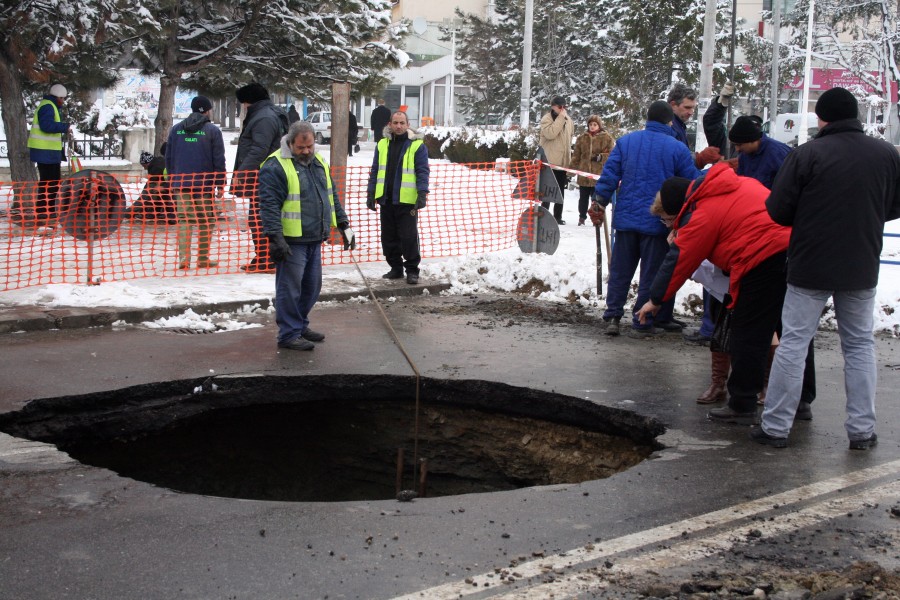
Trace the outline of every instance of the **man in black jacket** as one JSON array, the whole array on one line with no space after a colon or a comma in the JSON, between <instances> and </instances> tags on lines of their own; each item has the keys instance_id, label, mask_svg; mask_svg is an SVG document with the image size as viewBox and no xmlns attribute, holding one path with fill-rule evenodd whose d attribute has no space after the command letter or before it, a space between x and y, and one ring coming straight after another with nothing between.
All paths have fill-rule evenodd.
<instances>
[{"instance_id":1,"label":"man in black jacket","mask_svg":"<svg viewBox=\"0 0 900 600\"><path fill-rule=\"evenodd\" d=\"M259 211L259 202L255 182L257 173L263 161L274 151L279 148L282 136L287 133L289 125L288 114L280 107L276 107L271 100L265 87L255 81L236 90L236 97L245 112L236 156L232 181L232 192L236 196L250 199L248 220L255 251L255 256L250 263L241 267L246 273L275 272L275 266L269 257L267 240L258 217Z\"/></svg>"},{"instance_id":2,"label":"man in black jacket","mask_svg":"<svg viewBox=\"0 0 900 600\"><path fill-rule=\"evenodd\" d=\"M894 146L866 135L858 118L858 106L855 97L846 89L836 87L822 94L815 107L820 130L816 138L790 152L779 171L765 206L775 223L793 227L788 248L787 289L782 313L783 333L771 370L765 408L760 426L751 429L751 438L762 444L785 448L800 397L804 363L810 339L814 336L828 299L832 297L844 361L847 419L845 423L850 449L865 450L877 443L875 409L876 374L874 328L874 304L885 221L900 217L900 156Z\"/></svg>"},{"instance_id":3,"label":"man in black jacket","mask_svg":"<svg viewBox=\"0 0 900 600\"><path fill-rule=\"evenodd\" d=\"M384 129L389 123L391 119L391 113L390 109L386 107L384 99L379 98L378 101L378 106L372 111L370 120L371 126L374 136L374 140L376 144L384 137Z\"/></svg>"}]
</instances>

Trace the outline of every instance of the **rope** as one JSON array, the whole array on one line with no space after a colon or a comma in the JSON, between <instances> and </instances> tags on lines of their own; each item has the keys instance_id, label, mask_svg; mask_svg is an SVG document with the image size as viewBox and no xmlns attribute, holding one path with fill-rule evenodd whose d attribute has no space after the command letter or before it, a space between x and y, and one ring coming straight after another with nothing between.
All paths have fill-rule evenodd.
<instances>
[{"instance_id":1,"label":"rope","mask_svg":"<svg viewBox=\"0 0 900 600\"><path fill-rule=\"evenodd\" d=\"M381 304L370 285L368 280L363 273L356 260L354 251L348 251L352 261L381 316L394 342L397 346L413 371L416 377L415 394L414 425L413 470L413 486L417 480L418 457L419 426L421 374L400 340Z\"/></svg>"}]
</instances>

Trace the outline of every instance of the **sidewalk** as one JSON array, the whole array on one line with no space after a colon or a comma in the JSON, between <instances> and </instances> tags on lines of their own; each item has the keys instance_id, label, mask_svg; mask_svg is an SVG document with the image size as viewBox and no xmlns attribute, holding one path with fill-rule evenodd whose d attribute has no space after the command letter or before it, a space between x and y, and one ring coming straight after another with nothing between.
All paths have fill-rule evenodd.
<instances>
[{"instance_id":1,"label":"sidewalk","mask_svg":"<svg viewBox=\"0 0 900 600\"><path fill-rule=\"evenodd\" d=\"M148 308L108 307L44 307L32 305L10 306L0 306L0 334L27 331L39 331L55 329L73 329L108 326L117 321L124 321L128 323L139 323L181 314L189 308L200 314L235 311L246 305L258 304L263 308L269 308L272 297L261 297L254 299L221 301ZM423 293L438 294L450 288L450 284L446 282L424 282L414 285L406 284L404 279L396 280L370 279L369 283L376 298L419 295ZM369 292L362 281L351 282L347 279L326 279L323 283L323 289L318 302L334 301L338 302L361 296L369 297Z\"/></svg>"}]
</instances>

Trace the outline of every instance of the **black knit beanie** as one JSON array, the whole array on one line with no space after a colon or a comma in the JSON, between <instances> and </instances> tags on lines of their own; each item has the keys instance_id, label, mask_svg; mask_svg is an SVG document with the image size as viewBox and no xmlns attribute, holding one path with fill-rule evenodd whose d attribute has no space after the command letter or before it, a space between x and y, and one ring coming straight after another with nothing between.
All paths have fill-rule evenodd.
<instances>
[{"instance_id":1,"label":"black knit beanie","mask_svg":"<svg viewBox=\"0 0 900 600\"><path fill-rule=\"evenodd\" d=\"M736 144L740 144L752 142L759 140L762 136L761 126L758 120L752 117L746 116L740 116L735 121L729 133L728 137L731 142Z\"/></svg>"},{"instance_id":2,"label":"black knit beanie","mask_svg":"<svg viewBox=\"0 0 900 600\"><path fill-rule=\"evenodd\" d=\"M845 88L836 87L826 91L819 98L815 106L815 113L824 122L829 123L845 119L858 118L858 104L856 98Z\"/></svg>"},{"instance_id":3,"label":"black knit beanie","mask_svg":"<svg viewBox=\"0 0 900 600\"><path fill-rule=\"evenodd\" d=\"M672 107L666 102L662 100L659 100L654 102L649 106L647 114L647 120L661 123L667 125L673 121L674 115Z\"/></svg>"},{"instance_id":4,"label":"black knit beanie","mask_svg":"<svg viewBox=\"0 0 900 600\"><path fill-rule=\"evenodd\" d=\"M252 104L261 100L265 100L270 98L268 91L262 85L257 82L252 82L236 90L236 97L239 102L244 103L244 102Z\"/></svg>"},{"instance_id":5,"label":"black knit beanie","mask_svg":"<svg viewBox=\"0 0 900 600\"><path fill-rule=\"evenodd\" d=\"M682 208L686 199L687 192L693 180L681 177L672 177L665 180L662 185L660 191L660 198L663 210L669 215L678 215Z\"/></svg>"}]
</instances>

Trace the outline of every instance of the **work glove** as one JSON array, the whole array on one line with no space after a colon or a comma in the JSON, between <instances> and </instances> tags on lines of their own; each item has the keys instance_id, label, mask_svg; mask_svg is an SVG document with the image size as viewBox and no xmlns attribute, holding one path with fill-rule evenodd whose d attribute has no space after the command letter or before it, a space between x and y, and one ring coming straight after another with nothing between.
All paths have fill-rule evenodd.
<instances>
[{"instance_id":1,"label":"work glove","mask_svg":"<svg viewBox=\"0 0 900 600\"><path fill-rule=\"evenodd\" d=\"M374 197L375 196L368 196L366 201L366 205L369 210L376 211L376 201Z\"/></svg>"},{"instance_id":2,"label":"work glove","mask_svg":"<svg viewBox=\"0 0 900 600\"><path fill-rule=\"evenodd\" d=\"M727 82L721 89L719 95L719 104L725 107L730 106L732 100L735 92L733 84L731 82Z\"/></svg>"},{"instance_id":3,"label":"work glove","mask_svg":"<svg viewBox=\"0 0 900 600\"><path fill-rule=\"evenodd\" d=\"M269 242L269 257L275 262L283 262L287 257L292 255L292 251L289 245L286 241L282 232L276 233L268 233L267 235Z\"/></svg>"},{"instance_id":4,"label":"work glove","mask_svg":"<svg viewBox=\"0 0 900 600\"><path fill-rule=\"evenodd\" d=\"M422 191L418 191L416 205L416 209L423 209L426 205L427 197L427 193Z\"/></svg>"},{"instance_id":5,"label":"work glove","mask_svg":"<svg viewBox=\"0 0 900 600\"><path fill-rule=\"evenodd\" d=\"M718 147L714 147L710 146L695 154L695 163L697 168L701 169L707 165L717 162L722 158Z\"/></svg>"},{"instance_id":6,"label":"work glove","mask_svg":"<svg viewBox=\"0 0 900 600\"><path fill-rule=\"evenodd\" d=\"M589 209L588 209L587 213L591 221L594 226L600 226L604 222L605 218L605 211L595 199L591 204Z\"/></svg>"},{"instance_id":7,"label":"work glove","mask_svg":"<svg viewBox=\"0 0 900 600\"><path fill-rule=\"evenodd\" d=\"M354 231L349 227L349 223L345 222L338 225L343 241L343 250L355 250L356 246L356 241Z\"/></svg>"}]
</instances>

